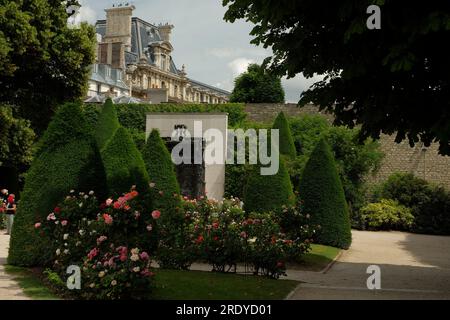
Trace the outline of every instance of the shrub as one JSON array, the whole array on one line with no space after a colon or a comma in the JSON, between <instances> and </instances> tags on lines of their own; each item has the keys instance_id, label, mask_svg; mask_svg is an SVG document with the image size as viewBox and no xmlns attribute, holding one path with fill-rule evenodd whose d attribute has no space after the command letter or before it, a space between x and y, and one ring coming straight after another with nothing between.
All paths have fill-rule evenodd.
<instances>
[{"instance_id":1,"label":"shrub","mask_svg":"<svg viewBox=\"0 0 450 320\"><path fill-rule=\"evenodd\" d=\"M193 229L194 233L194 242L197 244L200 251L199 257L213 266L213 271L221 272L225 272L236 269L237 262L242 258L246 239L241 232L240 223L243 221L244 213L238 200L225 200L221 203L203 198L196 203L196 210L188 214L195 216L198 213Z\"/></svg>"},{"instance_id":2,"label":"shrub","mask_svg":"<svg viewBox=\"0 0 450 320\"><path fill-rule=\"evenodd\" d=\"M274 212L274 215L273 215L280 227L282 232L286 234L289 239L312 239L315 233L318 226L312 225L311 220L310 214L304 212L303 205L300 200L295 205L289 206L283 206Z\"/></svg>"},{"instance_id":3,"label":"shrub","mask_svg":"<svg viewBox=\"0 0 450 320\"><path fill-rule=\"evenodd\" d=\"M294 158L296 157L296 150L293 138L291 132L289 124L286 117L283 112L280 112L275 120L273 125L273 129L279 129L279 150L281 154Z\"/></svg>"},{"instance_id":4,"label":"shrub","mask_svg":"<svg viewBox=\"0 0 450 320\"><path fill-rule=\"evenodd\" d=\"M154 207L162 211L166 214L166 218L170 214L175 214L174 209L178 206L180 206L180 188L175 173L174 165L170 154L159 134L158 130L153 130L148 138L142 154L149 177L152 184L154 186L151 191Z\"/></svg>"},{"instance_id":5,"label":"shrub","mask_svg":"<svg viewBox=\"0 0 450 320\"><path fill-rule=\"evenodd\" d=\"M248 239L245 257L248 258L253 268L255 275L261 274L268 277L277 279L281 276L286 274L286 263L287 261L296 259L309 250L310 246L310 240L305 238L297 238L293 239L288 237L282 231L275 217L270 214L257 214L252 216L242 223L243 227L243 236Z\"/></svg>"},{"instance_id":6,"label":"shrub","mask_svg":"<svg viewBox=\"0 0 450 320\"><path fill-rule=\"evenodd\" d=\"M375 199L392 199L398 201L400 204L410 208L414 218L414 223L411 231L420 233L450 235L450 192L440 186L436 186L429 184L426 180L416 177L410 173L396 173L389 177L387 181L381 185L375 193Z\"/></svg>"},{"instance_id":7,"label":"shrub","mask_svg":"<svg viewBox=\"0 0 450 320\"><path fill-rule=\"evenodd\" d=\"M39 151L26 176L24 190L19 204L11 239L8 260L10 264L23 266L42 265L46 263L50 257L47 249L49 245L45 238L37 238L32 231L32 227L35 221L47 215L56 205L71 189L78 190L94 190L100 195L105 188L105 182L104 173L92 134L92 128L87 125L79 105L75 104L67 104L59 109L40 142Z\"/></svg>"},{"instance_id":8,"label":"shrub","mask_svg":"<svg viewBox=\"0 0 450 320\"><path fill-rule=\"evenodd\" d=\"M51 277L63 279L67 277L66 270L69 265L82 266L81 290L72 292L79 298L88 299L134 299L146 297L151 281L150 257L148 253L155 250L151 240L157 232L157 221L160 212L155 211L151 213L144 209L142 200L137 191L133 190L116 200L110 199L99 206L96 198L90 194L69 195L44 221L35 224L36 233L51 238L53 263L52 270L55 274ZM79 215L80 210L87 213L85 217Z\"/></svg>"},{"instance_id":9,"label":"shrub","mask_svg":"<svg viewBox=\"0 0 450 320\"><path fill-rule=\"evenodd\" d=\"M323 138L318 144L312 154L305 167L300 185L300 197L304 202L304 207L305 213L311 214L311 222L315 225L321 226L316 235L316 239L319 243L347 249L351 243L351 231L348 208L342 186L330 148Z\"/></svg>"},{"instance_id":10,"label":"shrub","mask_svg":"<svg viewBox=\"0 0 450 320\"><path fill-rule=\"evenodd\" d=\"M96 137L97 144L100 150L104 148L109 140L113 137L116 131L120 126L117 116L117 113L112 101L109 97L105 103L99 116L95 135Z\"/></svg>"},{"instance_id":11,"label":"shrub","mask_svg":"<svg viewBox=\"0 0 450 320\"><path fill-rule=\"evenodd\" d=\"M109 141L101 152L101 154L105 170L108 189L110 195L116 196L120 194L123 190L127 190L131 185L136 185L137 189L144 193L147 193L149 189L149 179L141 153L137 149L130 135L126 129L122 127L120 127Z\"/></svg>"},{"instance_id":12,"label":"shrub","mask_svg":"<svg viewBox=\"0 0 450 320\"><path fill-rule=\"evenodd\" d=\"M116 108L121 125L129 129L133 128L144 132L146 128L146 117L147 113L156 112L183 112L187 113L194 112L203 112L207 113L212 112L223 112L228 113L228 119L230 127L240 124L247 117L244 104L236 103L229 103L227 104L164 104L156 105L135 104L131 105L127 104L120 104L116 105Z\"/></svg>"},{"instance_id":13,"label":"shrub","mask_svg":"<svg viewBox=\"0 0 450 320\"><path fill-rule=\"evenodd\" d=\"M282 157L280 157L279 168L278 172L274 175L261 175L260 169L261 165L254 165L249 175L247 183L244 192L244 204L246 212L258 212L260 213L272 211L284 205L292 205L295 201L295 197L289 175L287 171Z\"/></svg>"},{"instance_id":14,"label":"shrub","mask_svg":"<svg viewBox=\"0 0 450 320\"><path fill-rule=\"evenodd\" d=\"M399 205L397 201L383 199L377 203L371 203L361 209L361 218L368 230L393 230L408 231L413 223L415 217L411 214L411 210L404 206Z\"/></svg>"}]
</instances>

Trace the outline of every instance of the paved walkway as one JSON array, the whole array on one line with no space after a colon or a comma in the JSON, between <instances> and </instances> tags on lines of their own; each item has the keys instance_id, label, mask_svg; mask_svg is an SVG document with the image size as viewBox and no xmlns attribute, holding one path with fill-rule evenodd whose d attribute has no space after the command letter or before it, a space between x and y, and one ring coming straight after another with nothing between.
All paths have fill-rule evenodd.
<instances>
[{"instance_id":1,"label":"paved walkway","mask_svg":"<svg viewBox=\"0 0 450 320\"><path fill-rule=\"evenodd\" d=\"M4 268L5 263L6 265L6 260L8 252L9 240L9 236L5 235L5 231L0 229L0 300L28 300L29 298L25 296L20 288L16 282L11 275L5 273Z\"/></svg>"},{"instance_id":2,"label":"paved walkway","mask_svg":"<svg viewBox=\"0 0 450 320\"><path fill-rule=\"evenodd\" d=\"M422 235L397 232L373 232L353 231L353 240L352 247L343 253L338 260L326 274L314 272L288 271L290 279L303 281L289 299L450 299L450 237ZM366 272L368 265L378 265L381 269L381 290L368 290L366 283L369 276Z\"/></svg>"}]
</instances>

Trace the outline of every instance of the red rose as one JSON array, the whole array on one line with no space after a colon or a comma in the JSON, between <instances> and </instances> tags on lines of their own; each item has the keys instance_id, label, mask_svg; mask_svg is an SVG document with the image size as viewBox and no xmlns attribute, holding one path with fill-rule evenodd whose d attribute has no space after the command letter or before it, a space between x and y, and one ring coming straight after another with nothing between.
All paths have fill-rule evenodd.
<instances>
[{"instance_id":1,"label":"red rose","mask_svg":"<svg viewBox=\"0 0 450 320\"><path fill-rule=\"evenodd\" d=\"M158 210L154 210L152 213L153 220L154 219L156 220L160 218L161 212Z\"/></svg>"},{"instance_id":2,"label":"red rose","mask_svg":"<svg viewBox=\"0 0 450 320\"><path fill-rule=\"evenodd\" d=\"M62 211L61 210L59 207L55 207L54 209L54 213L57 214L58 214Z\"/></svg>"}]
</instances>

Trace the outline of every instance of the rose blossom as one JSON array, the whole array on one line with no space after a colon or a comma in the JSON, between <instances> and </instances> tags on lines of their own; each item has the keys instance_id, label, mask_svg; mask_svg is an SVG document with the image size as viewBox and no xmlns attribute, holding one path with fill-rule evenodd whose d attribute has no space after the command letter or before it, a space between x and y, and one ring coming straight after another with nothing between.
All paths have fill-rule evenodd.
<instances>
[{"instance_id":1,"label":"rose blossom","mask_svg":"<svg viewBox=\"0 0 450 320\"><path fill-rule=\"evenodd\" d=\"M152 225L147 225L146 229L149 231L152 231L153 227Z\"/></svg>"},{"instance_id":2,"label":"rose blossom","mask_svg":"<svg viewBox=\"0 0 450 320\"><path fill-rule=\"evenodd\" d=\"M68 222L67 220L63 220L62 222L61 220L61 225L63 226L67 226Z\"/></svg>"},{"instance_id":3,"label":"rose blossom","mask_svg":"<svg viewBox=\"0 0 450 320\"><path fill-rule=\"evenodd\" d=\"M54 213L52 213L47 216L47 221L54 220L52 221L56 220L56 217Z\"/></svg>"},{"instance_id":4,"label":"rose blossom","mask_svg":"<svg viewBox=\"0 0 450 320\"><path fill-rule=\"evenodd\" d=\"M157 185L156 184L152 182L152 183L149 184L150 187L153 188Z\"/></svg>"},{"instance_id":5,"label":"rose blossom","mask_svg":"<svg viewBox=\"0 0 450 320\"><path fill-rule=\"evenodd\" d=\"M130 258L133 262L135 262L139 260L139 255L135 254L132 254Z\"/></svg>"},{"instance_id":6,"label":"rose blossom","mask_svg":"<svg viewBox=\"0 0 450 320\"><path fill-rule=\"evenodd\" d=\"M134 271L132 272L138 273L140 271L140 267L138 266L136 268L135 266L132 270Z\"/></svg>"},{"instance_id":7,"label":"rose blossom","mask_svg":"<svg viewBox=\"0 0 450 320\"><path fill-rule=\"evenodd\" d=\"M63 240L67 240L69 236L69 234L64 234L63 236Z\"/></svg>"},{"instance_id":8,"label":"rose blossom","mask_svg":"<svg viewBox=\"0 0 450 320\"><path fill-rule=\"evenodd\" d=\"M114 279L111 283L111 286L116 286L117 285L117 281L115 280Z\"/></svg>"},{"instance_id":9,"label":"rose blossom","mask_svg":"<svg viewBox=\"0 0 450 320\"><path fill-rule=\"evenodd\" d=\"M143 252L140 254L140 258L145 261L149 259L150 258L147 252Z\"/></svg>"},{"instance_id":10,"label":"rose blossom","mask_svg":"<svg viewBox=\"0 0 450 320\"><path fill-rule=\"evenodd\" d=\"M153 220L154 219L156 220L160 218L161 212L158 210L154 210L152 213Z\"/></svg>"},{"instance_id":11,"label":"rose blossom","mask_svg":"<svg viewBox=\"0 0 450 320\"><path fill-rule=\"evenodd\" d=\"M61 211L62 210L58 207L55 207L53 212L56 214L59 214Z\"/></svg>"},{"instance_id":12,"label":"rose blossom","mask_svg":"<svg viewBox=\"0 0 450 320\"><path fill-rule=\"evenodd\" d=\"M111 225L113 222L113 218L111 216L107 214L103 214L103 218L105 222L107 225Z\"/></svg>"},{"instance_id":13,"label":"rose blossom","mask_svg":"<svg viewBox=\"0 0 450 320\"><path fill-rule=\"evenodd\" d=\"M41 222L40 224L39 222L35 224L34 227L37 229L41 227Z\"/></svg>"},{"instance_id":14,"label":"rose blossom","mask_svg":"<svg viewBox=\"0 0 450 320\"><path fill-rule=\"evenodd\" d=\"M110 205L114 202L113 201L110 197L109 199L107 199L105 203L106 203L106 206L112 206Z\"/></svg>"}]
</instances>

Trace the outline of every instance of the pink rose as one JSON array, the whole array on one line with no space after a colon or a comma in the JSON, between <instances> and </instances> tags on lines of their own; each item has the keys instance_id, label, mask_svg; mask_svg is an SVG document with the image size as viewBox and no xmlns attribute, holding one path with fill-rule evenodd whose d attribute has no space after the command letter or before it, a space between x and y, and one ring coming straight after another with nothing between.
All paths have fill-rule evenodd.
<instances>
[{"instance_id":1,"label":"pink rose","mask_svg":"<svg viewBox=\"0 0 450 320\"><path fill-rule=\"evenodd\" d=\"M121 203L117 201L118 202L115 202L113 206L116 210L121 208Z\"/></svg>"},{"instance_id":2,"label":"pink rose","mask_svg":"<svg viewBox=\"0 0 450 320\"><path fill-rule=\"evenodd\" d=\"M103 218L105 222L107 225L111 225L113 222L113 218L111 216L107 214L103 214Z\"/></svg>"},{"instance_id":3,"label":"pink rose","mask_svg":"<svg viewBox=\"0 0 450 320\"><path fill-rule=\"evenodd\" d=\"M113 202L114 201L110 198L106 200L106 206L111 206L111 205Z\"/></svg>"},{"instance_id":4,"label":"pink rose","mask_svg":"<svg viewBox=\"0 0 450 320\"><path fill-rule=\"evenodd\" d=\"M150 232L151 230L152 232L153 226L152 225L147 225L146 229Z\"/></svg>"},{"instance_id":5,"label":"pink rose","mask_svg":"<svg viewBox=\"0 0 450 320\"><path fill-rule=\"evenodd\" d=\"M243 231L243 232L240 233L240 236L245 239L246 237L247 239L247 233Z\"/></svg>"},{"instance_id":6,"label":"pink rose","mask_svg":"<svg viewBox=\"0 0 450 320\"><path fill-rule=\"evenodd\" d=\"M40 224L39 222L35 224L34 227L37 229L41 227L41 222Z\"/></svg>"},{"instance_id":7,"label":"pink rose","mask_svg":"<svg viewBox=\"0 0 450 320\"><path fill-rule=\"evenodd\" d=\"M88 259L91 260L98 255L98 250L99 249L95 248L91 250L88 255Z\"/></svg>"},{"instance_id":8,"label":"pink rose","mask_svg":"<svg viewBox=\"0 0 450 320\"><path fill-rule=\"evenodd\" d=\"M156 220L160 218L161 212L158 210L154 210L152 213L153 220L154 219Z\"/></svg>"},{"instance_id":9,"label":"pink rose","mask_svg":"<svg viewBox=\"0 0 450 320\"><path fill-rule=\"evenodd\" d=\"M141 259L145 261L149 259L149 255L145 252L143 252L139 255Z\"/></svg>"},{"instance_id":10,"label":"pink rose","mask_svg":"<svg viewBox=\"0 0 450 320\"><path fill-rule=\"evenodd\" d=\"M127 255L125 254L121 254L119 259L120 259L121 262L125 262L127 259Z\"/></svg>"},{"instance_id":11,"label":"pink rose","mask_svg":"<svg viewBox=\"0 0 450 320\"><path fill-rule=\"evenodd\" d=\"M62 222L61 220L61 225L63 226L67 226L68 222L67 220L63 220Z\"/></svg>"}]
</instances>

